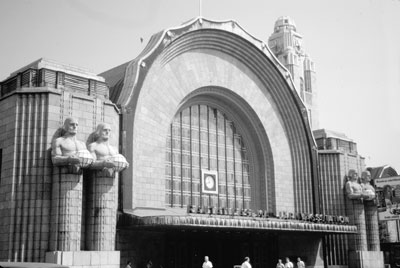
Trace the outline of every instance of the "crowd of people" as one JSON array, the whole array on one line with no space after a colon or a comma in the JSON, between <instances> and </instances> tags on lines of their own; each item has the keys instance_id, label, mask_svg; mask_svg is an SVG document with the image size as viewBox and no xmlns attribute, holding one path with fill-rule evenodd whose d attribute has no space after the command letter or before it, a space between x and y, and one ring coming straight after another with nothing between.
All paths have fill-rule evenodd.
<instances>
[{"instance_id":1,"label":"crowd of people","mask_svg":"<svg viewBox=\"0 0 400 268\"><path fill-rule=\"evenodd\" d=\"M292 262L291 262L289 257L286 257L285 259L285 263L282 262L282 259L278 259L278 264L277 262L276 268L304 268L306 267L304 261L303 262L299 256L297 259L296 267ZM204 261L202 267L203 268L213 268L213 265L208 256L206 256L204 257ZM241 264L241 268L252 268L252 266L250 262L250 258L249 257L245 257L243 263Z\"/></svg>"},{"instance_id":2,"label":"crowd of people","mask_svg":"<svg viewBox=\"0 0 400 268\"><path fill-rule=\"evenodd\" d=\"M295 268L294 264L291 262L289 257L286 257L285 259L285 263L282 262L282 259L278 259L278 264L277 262L276 268ZM299 256L297 259L297 264L296 268L305 268L305 265L304 260L303 262Z\"/></svg>"},{"instance_id":3,"label":"crowd of people","mask_svg":"<svg viewBox=\"0 0 400 268\"><path fill-rule=\"evenodd\" d=\"M300 257L297 258L297 262L296 266L291 262L289 257L285 257L285 263L282 262L282 259L278 259L278 264L277 262L276 268L304 268L306 267L304 261L302 261ZM202 268L213 268L213 265L208 256L204 256L204 261L202 265ZM252 268L249 257L245 257L243 263L241 264L241 268ZM146 268L152 268L152 263L150 259L146 264ZM126 266L124 267L127 268L132 268L132 264L131 261L128 261Z\"/></svg>"}]
</instances>

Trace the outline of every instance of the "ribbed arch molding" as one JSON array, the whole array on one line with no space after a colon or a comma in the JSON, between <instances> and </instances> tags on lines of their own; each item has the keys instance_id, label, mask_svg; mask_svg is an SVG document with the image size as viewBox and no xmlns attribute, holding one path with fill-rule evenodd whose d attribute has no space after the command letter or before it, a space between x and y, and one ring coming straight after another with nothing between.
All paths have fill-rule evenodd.
<instances>
[{"instance_id":1,"label":"ribbed arch molding","mask_svg":"<svg viewBox=\"0 0 400 268\"><path fill-rule=\"evenodd\" d=\"M282 74L283 70L275 59L246 36L221 29L196 27L192 28L171 30L159 35L160 41L150 43L158 45L152 50L147 48L148 53L127 68L123 88L120 96L124 96L124 123L126 131L126 153L134 160L128 173L132 180L126 183L127 189L124 193L124 207L130 208L141 207L164 207L164 170L165 140L170 123L176 113L202 89L209 89L210 93L202 96L209 99L216 98L226 111L234 116L240 116L242 121L250 123L249 131L253 130L260 141L266 137L268 146L262 147L262 162L271 161L272 166L260 180L267 180L268 191L272 191L265 203L274 204L276 211L307 212L313 211L313 195L316 190L313 184L312 147L311 131L304 116L304 107L295 92ZM131 67L138 63L139 69Z\"/></svg>"}]
</instances>

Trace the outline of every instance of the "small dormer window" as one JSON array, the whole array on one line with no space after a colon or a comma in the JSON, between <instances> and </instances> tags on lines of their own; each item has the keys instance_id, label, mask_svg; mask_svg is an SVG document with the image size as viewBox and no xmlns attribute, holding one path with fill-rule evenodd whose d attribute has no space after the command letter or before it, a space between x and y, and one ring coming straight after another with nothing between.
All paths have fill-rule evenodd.
<instances>
[{"instance_id":1,"label":"small dormer window","mask_svg":"<svg viewBox=\"0 0 400 268\"><path fill-rule=\"evenodd\" d=\"M285 18L284 23L288 23L288 19L286 19Z\"/></svg>"}]
</instances>

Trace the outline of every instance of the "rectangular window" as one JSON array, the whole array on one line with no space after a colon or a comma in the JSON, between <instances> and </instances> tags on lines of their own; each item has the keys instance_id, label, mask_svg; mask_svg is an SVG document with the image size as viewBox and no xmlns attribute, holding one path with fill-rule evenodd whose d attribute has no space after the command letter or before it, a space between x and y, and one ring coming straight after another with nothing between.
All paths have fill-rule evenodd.
<instances>
[{"instance_id":1,"label":"rectangular window","mask_svg":"<svg viewBox=\"0 0 400 268\"><path fill-rule=\"evenodd\" d=\"M214 133L210 133L209 136L210 143L211 143L215 144L216 142L216 134Z\"/></svg>"},{"instance_id":2,"label":"rectangular window","mask_svg":"<svg viewBox=\"0 0 400 268\"><path fill-rule=\"evenodd\" d=\"M200 106L200 127L206 129L207 129L208 116L207 111L207 106L201 105Z\"/></svg>"},{"instance_id":3,"label":"rectangular window","mask_svg":"<svg viewBox=\"0 0 400 268\"><path fill-rule=\"evenodd\" d=\"M189 125L190 123L190 118L189 109L184 109L182 112L182 123L186 125Z\"/></svg>"},{"instance_id":4,"label":"rectangular window","mask_svg":"<svg viewBox=\"0 0 400 268\"><path fill-rule=\"evenodd\" d=\"M190 129L187 128L183 128L182 131L182 137L185 138L190 138Z\"/></svg>"},{"instance_id":5,"label":"rectangular window","mask_svg":"<svg viewBox=\"0 0 400 268\"><path fill-rule=\"evenodd\" d=\"M197 128L198 130L199 115L198 117L199 110L199 106L192 106L191 109L191 124L192 128Z\"/></svg>"}]
</instances>

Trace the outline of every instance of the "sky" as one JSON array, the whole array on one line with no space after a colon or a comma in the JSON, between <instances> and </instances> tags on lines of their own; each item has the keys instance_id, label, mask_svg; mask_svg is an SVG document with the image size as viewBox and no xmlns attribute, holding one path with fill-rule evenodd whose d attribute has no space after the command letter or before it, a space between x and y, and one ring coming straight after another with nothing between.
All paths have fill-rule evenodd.
<instances>
[{"instance_id":1,"label":"sky","mask_svg":"<svg viewBox=\"0 0 400 268\"><path fill-rule=\"evenodd\" d=\"M151 35L165 29L178 26L200 15L208 19L220 21L233 20L240 24L250 34L266 43L273 30L275 21L281 16L289 16L296 22L297 30L303 37L303 46L306 52L315 63L316 69L318 100L320 112L320 127L341 132L357 143L359 154L365 157L366 165L372 167L386 165L393 166L400 174L400 127L398 102L400 95L400 0L340 0L332 1L310 0L282 0L278 1L256 0L238 1L234 0L78 0L0 0L0 81L4 80L14 71L42 57L77 66L86 68L95 73L103 72L135 58L144 48Z\"/></svg>"}]
</instances>

